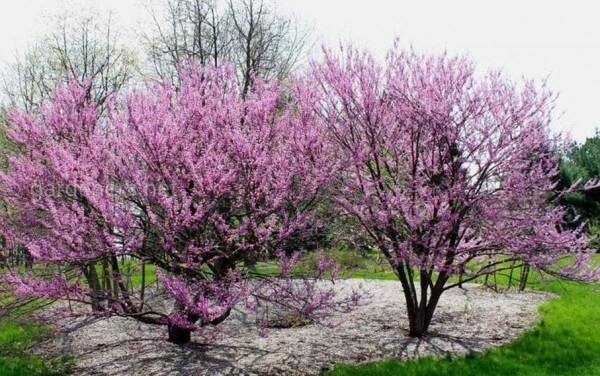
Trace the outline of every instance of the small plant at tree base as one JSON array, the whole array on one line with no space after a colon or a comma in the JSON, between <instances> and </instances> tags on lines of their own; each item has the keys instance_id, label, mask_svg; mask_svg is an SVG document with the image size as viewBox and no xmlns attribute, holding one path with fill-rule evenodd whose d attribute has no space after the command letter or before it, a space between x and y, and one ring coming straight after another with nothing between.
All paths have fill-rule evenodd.
<instances>
[{"instance_id":1,"label":"small plant at tree base","mask_svg":"<svg viewBox=\"0 0 600 376\"><path fill-rule=\"evenodd\" d=\"M556 204L557 156L553 150L560 141L550 136L549 123L555 96L531 82L517 83L507 80L498 71L479 76L469 60L444 55L430 56L399 48L398 44L387 54L386 65L380 65L370 54L351 48L343 49L340 57L327 50L324 63L314 63L310 76L297 87L306 112L318 113L343 167L333 193L340 211L360 223L392 267L402 284L410 327L409 335L418 337L426 333L443 292L459 284L449 280L453 276L464 272L461 283L483 276L500 264L507 265L515 261L554 275L589 281L599 274L588 263L593 253L588 250L582 227L572 228L565 220L565 209Z\"/></svg>"},{"instance_id":2,"label":"small plant at tree base","mask_svg":"<svg viewBox=\"0 0 600 376\"><path fill-rule=\"evenodd\" d=\"M334 247L336 248L327 249L320 251L307 252L300 263L299 269L312 272L318 270L319 259L325 256L332 258L336 266L337 266L342 270L353 270L366 268L366 258L354 249L348 249L344 247Z\"/></svg>"},{"instance_id":3,"label":"small plant at tree base","mask_svg":"<svg viewBox=\"0 0 600 376\"><path fill-rule=\"evenodd\" d=\"M267 328L280 329L284 329L300 327L312 324L312 320L308 317L291 312L278 312L266 317L265 320L267 322L259 322Z\"/></svg>"}]
</instances>

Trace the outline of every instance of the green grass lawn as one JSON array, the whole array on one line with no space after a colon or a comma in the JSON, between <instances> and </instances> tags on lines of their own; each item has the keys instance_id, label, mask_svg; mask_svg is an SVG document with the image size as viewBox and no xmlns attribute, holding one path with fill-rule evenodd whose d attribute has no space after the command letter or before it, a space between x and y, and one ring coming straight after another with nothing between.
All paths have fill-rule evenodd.
<instances>
[{"instance_id":1,"label":"green grass lawn","mask_svg":"<svg viewBox=\"0 0 600 376\"><path fill-rule=\"evenodd\" d=\"M36 375L63 375L69 372L70 366L70 359L62 357L52 359L42 358L41 356L29 355L26 350L33 344L42 340L44 335L49 329L32 321L30 324L18 324L14 322L5 322L0 325L0 375L21 375L25 376Z\"/></svg>"}]
</instances>

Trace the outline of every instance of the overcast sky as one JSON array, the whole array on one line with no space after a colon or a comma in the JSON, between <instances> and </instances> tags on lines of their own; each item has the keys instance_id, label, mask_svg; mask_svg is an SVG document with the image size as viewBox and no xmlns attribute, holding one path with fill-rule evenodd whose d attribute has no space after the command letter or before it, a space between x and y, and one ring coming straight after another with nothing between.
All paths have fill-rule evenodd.
<instances>
[{"instance_id":1,"label":"overcast sky","mask_svg":"<svg viewBox=\"0 0 600 376\"><path fill-rule=\"evenodd\" d=\"M567 130L580 142L593 135L595 127L600 127L600 6L589 0L555 1L522 0L486 1L467 0L439 1L349 0L278 0L279 11L293 13L314 27L314 35L327 43L336 43L340 40L353 42L358 45L370 48L381 57L391 44L394 37L398 36L407 44L426 51L447 51L453 54L468 54L482 70L488 68L502 68L507 75L517 78L522 76L541 79L548 76L550 88L560 93L555 123L557 128ZM13 56L16 49L22 49L48 25L43 15L58 12L62 9L73 9L73 4L85 1L69 0L65 7L65 0L30 0L26 1L4 1L0 3L0 61L6 62ZM99 9L114 9L120 22L129 29L128 34L133 35L144 13L138 0L104 0L96 2Z\"/></svg>"}]
</instances>

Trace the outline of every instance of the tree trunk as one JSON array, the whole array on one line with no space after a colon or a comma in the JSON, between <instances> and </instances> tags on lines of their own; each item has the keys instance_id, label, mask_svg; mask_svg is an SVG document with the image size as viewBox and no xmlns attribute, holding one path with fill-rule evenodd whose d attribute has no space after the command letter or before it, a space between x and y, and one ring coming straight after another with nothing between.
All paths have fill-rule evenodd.
<instances>
[{"instance_id":1,"label":"tree trunk","mask_svg":"<svg viewBox=\"0 0 600 376\"><path fill-rule=\"evenodd\" d=\"M418 307L411 309L407 306L409 323L409 337L421 337L426 334L431 323L435 311L442 293L443 292L442 285L433 288L429 297L422 297Z\"/></svg>"},{"instance_id":2,"label":"tree trunk","mask_svg":"<svg viewBox=\"0 0 600 376\"><path fill-rule=\"evenodd\" d=\"M168 325L168 341L177 344L185 344L190 342L191 338L191 330L189 329L179 327L175 325Z\"/></svg>"},{"instance_id":3,"label":"tree trunk","mask_svg":"<svg viewBox=\"0 0 600 376\"><path fill-rule=\"evenodd\" d=\"M515 261L514 261L510 263L512 264L511 265L508 280L508 290L510 290L512 286L514 270L515 268Z\"/></svg>"},{"instance_id":4,"label":"tree trunk","mask_svg":"<svg viewBox=\"0 0 600 376\"><path fill-rule=\"evenodd\" d=\"M462 289L463 289L463 284L465 268L463 264L459 272L458 279L458 287Z\"/></svg>"},{"instance_id":5,"label":"tree trunk","mask_svg":"<svg viewBox=\"0 0 600 376\"><path fill-rule=\"evenodd\" d=\"M91 291L91 304L93 312L100 312L104 310L103 303L105 298L98 274L95 267L95 263L93 261L83 267L83 273L86 279Z\"/></svg>"},{"instance_id":6,"label":"tree trunk","mask_svg":"<svg viewBox=\"0 0 600 376\"><path fill-rule=\"evenodd\" d=\"M408 311L409 325L409 336L418 338L423 336L426 332L428 328L428 325L426 325L425 314L425 310L417 310L412 312Z\"/></svg>"},{"instance_id":7,"label":"tree trunk","mask_svg":"<svg viewBox=\"0 0 600 376\"><path fill-rule=\"evenodd\" d=\"M522 269L519 284L519 291L524 291L527 285L530 269L529 265L525 264L522 267Z\"/></svg>"}]
</instances>

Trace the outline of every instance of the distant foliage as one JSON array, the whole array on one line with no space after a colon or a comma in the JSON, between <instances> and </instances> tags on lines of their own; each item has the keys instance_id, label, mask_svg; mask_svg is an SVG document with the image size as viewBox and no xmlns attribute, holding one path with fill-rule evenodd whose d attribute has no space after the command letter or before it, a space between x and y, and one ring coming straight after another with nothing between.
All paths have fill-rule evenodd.
<instances>
[{"instance_id":1,"label":"distant foliage","mask_svg":"<svg viewBox=\"0 0 600 376\"><path fill-rule=\"evenodd\" d=\"M565 187L569 187L579 181L598 181L600 178L600 133L596 129L596 136L587 139L583 144L575 144L565 154L561 163L561 186ZM591 239L591 246L598 251L600 248L600 188L594 185L588 189L580 189L570 192L564 196L563 203L568 206L571 210L569 214L571 218L578 218L579 221L587 221L587 231Z\"/></svg>"}]
</instances>

